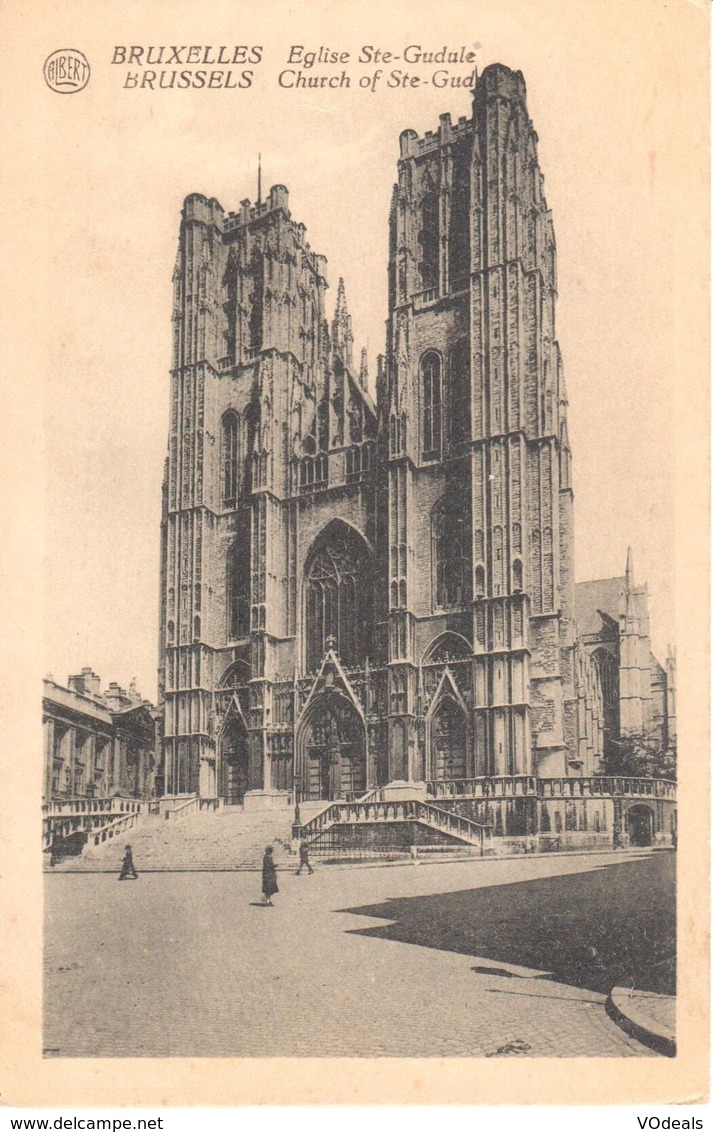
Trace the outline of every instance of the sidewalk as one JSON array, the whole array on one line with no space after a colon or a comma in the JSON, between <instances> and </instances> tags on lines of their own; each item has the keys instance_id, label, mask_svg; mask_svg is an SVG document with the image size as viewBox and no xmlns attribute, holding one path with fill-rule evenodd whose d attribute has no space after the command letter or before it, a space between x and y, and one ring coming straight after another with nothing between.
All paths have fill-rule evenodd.
<instances>
[{"instance_id":1,"label":"sidewalk","mask_svg":"<svg viewBox=\"0 0 713 1132\"><path fill-rule=\"evenodd\" d=\"M675 1027L676 1015L676 997L629 989L621 986L613 988L607 1000L607 1013L621 1026L624 1031L651 1048L668 1057L676 1057Z\"/></svg>"}]
</instances>

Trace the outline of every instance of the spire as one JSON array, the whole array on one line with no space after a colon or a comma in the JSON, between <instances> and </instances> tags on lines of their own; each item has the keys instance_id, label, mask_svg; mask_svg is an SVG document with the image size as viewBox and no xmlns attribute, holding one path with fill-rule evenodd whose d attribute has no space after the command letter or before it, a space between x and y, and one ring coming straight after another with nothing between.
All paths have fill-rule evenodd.
<instances>
[{"instance_id":1,"label":"spire","mask_svg":"<svg viewBox=\"0 0 713 1132\"><path fill-rule=\"evenodd\" d=\"M626 581L627 589L632 589L634 585L633 551L630 545L627 551L626 576Z\"/></svg>"},{"instance_id":2,"label":"spire","mask_svg":"<svg viewBox=\"0 0 713 1132\"><path fill-rule=\"evenodd\" d=\"M353 341L351 317L347 308L344 281L340 276L338 286L337 298L332 325L332 344L334 349L341 357L345 365L350 369L352 364L352 347Z\"/></svg>"},{"instance_id":3,"label":"spire","mask_svg":"<svg viewBox=\"0 0 713 1132\"><path fill-rule=\"evenodd\" d=\"M343 277L340 277L338 283L338 291L334 317L335 321L341 318L347 313L345 291L345 286Z\"/></svg>"},{"instance_id":4,"label":"spire","mask_svg":"<svg viewBox=\"0 0 713 1132\"><path fill-rule=\"evenodd\" d=\"M258 164L257 187L257 205L261 204L261 154L258 154Z\"/></svg>"}]
</instances>

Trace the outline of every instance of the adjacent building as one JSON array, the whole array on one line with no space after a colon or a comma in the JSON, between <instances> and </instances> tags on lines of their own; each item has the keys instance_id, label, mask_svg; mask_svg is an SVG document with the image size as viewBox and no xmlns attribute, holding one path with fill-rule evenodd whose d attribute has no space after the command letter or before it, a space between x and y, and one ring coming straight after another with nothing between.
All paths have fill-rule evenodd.
<instances>
[{"instance_id":1,"label":"adjacent building","mask_svg":"<svg viewBox=\"0 0 713 1132\"><path fill-rule=\"evenodd\" d=\"M53 804L98 798L150 799L162 791L156 755L156 712L154 706L143 700L133 684L128 692L112 682L102 695L99 677L89 668L84 668L79 675L70 676L65 687L48 676L43 682L44 774L43 803L51 808Z\"/></svg>"},{"instance_id":2,"label":"adjacent building","mask_svg":"<svg viewBox=\"0 0 713 1132\"><path fill-rule=\"evenodd\" d=\"M652 653L649 631L648 591L645 585L637 585L634 577L633 554L629 547L625 573L620 577L578 583L576 587L576 610L581 646L592 657L598 673L602 692L604 726L603 751L606 756L612 753L620 740L626 738L653 741L663 750L676 744L676 661L674 652L670 647L663 666Z\"/></svg>"}]
</instances>

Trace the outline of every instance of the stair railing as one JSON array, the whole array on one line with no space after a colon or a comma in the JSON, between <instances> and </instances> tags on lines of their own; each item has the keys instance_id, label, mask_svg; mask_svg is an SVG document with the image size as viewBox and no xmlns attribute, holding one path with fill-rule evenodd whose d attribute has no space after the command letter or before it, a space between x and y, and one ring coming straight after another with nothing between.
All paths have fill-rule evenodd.
<instances>
[{"instance_id":1,"label":"stair railing","mask_svg":"<svg viewBox=\"0 0 713 1132\"><path fill-rule=\"evenodd\" d=\"M185 816L191 812L198 812L200 808L200 800L195 795L165 811L166 820L175 820L176 818Z\"/></svg>"},{"instance_id":2,"label":"stair railing","mask_svg":"<svg viewBox=\"0 0 713 1132\"><path fill-rule=\"evenodd\" d=\"M313 818L302 827L302 836L307 840L314 839L334 824L352 824L418 821L479 847L482 856L485 850L485 844L492 837L492 827L455 814L450 811L416 799L385 801L336 802Z\"/></svg>"},{"instance_id":3,"label":"stair railing","mask_svg":"<svg viewBox=\"0 0 713 1132\"><path fill-rule=\"evenodd\" d=\"M130 812L119 817L114 821L97 830L89 835L87 846L97 847L114 838L121 834L124 834L134 827L138 823L142 816L140 812Z\"/></svg>"}]
</instances>

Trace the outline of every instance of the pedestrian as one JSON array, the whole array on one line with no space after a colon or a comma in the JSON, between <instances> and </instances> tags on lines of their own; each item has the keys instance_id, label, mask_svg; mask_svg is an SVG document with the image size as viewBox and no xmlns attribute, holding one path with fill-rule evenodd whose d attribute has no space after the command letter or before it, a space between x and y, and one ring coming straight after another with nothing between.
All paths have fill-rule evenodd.
<instances>
[{"instance_id":1,"label":"pedestrian","mask_svg":"<svg viewBox=\"0 0 713 1132\"><path fill-rule=\"evenodd\" d=\"M300 863L296 875L301 875L303 867L307 868L309 874L312 875L314 871L309 860L309 847L307 841L303 838L300 842L299 851Z\"/></svg>"},{"instance_id":2,"label":"pedestrian","mask_svg":"<svg viewBox=\"0 0 713 1132\"><path fill-rule=\"evenodd\" d=\"M138 875L135 869L133 861L131 845L126 845L120 874L118 879L122 881L128 879L137 879Z\"/></svg>"},{"instance_id":3,"label":"pedestrian","mask_svg":"<svg viewBox=\"0 0 713 1132\"><path fill-rule=\"evenodd\" d=\"M273 850L272 846L267 846L264 854L262 866L262 884L263 900L265 905L272 906L272 896L279 891L276 876L276 869L273 858Z\"/></svg>"}]
</instances>

